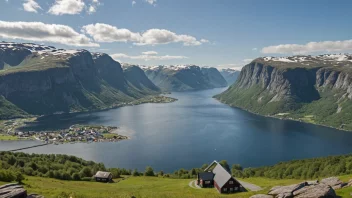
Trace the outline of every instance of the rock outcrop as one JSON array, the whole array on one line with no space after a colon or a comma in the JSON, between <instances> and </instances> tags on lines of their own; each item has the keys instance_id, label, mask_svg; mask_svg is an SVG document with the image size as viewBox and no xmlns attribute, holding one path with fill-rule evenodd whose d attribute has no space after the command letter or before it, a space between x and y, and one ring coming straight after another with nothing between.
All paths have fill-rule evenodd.
<instances>
[{"instance_id":1,"label":"rock outcrop","mask_svg":"<svg viewBox=\"0 0 352 198\"><path fill-rule=\"evenodd\" d=\"M216 97L221 101L230 105L242 108L256 113L284 118L291 118L312 123L328 125L334 127L352 130L351 117L349 113L352 109L352 55L323 55L321 56L297 56L282 58L267 57L255 59L249 64L242 68L240 75L235 83L226 91ZM307 114L309 118L305 117Z\"/></svg>"},{"instance_id":2,"label":"rock outcrop","mask_svg":"<svg viewBox=\"0 0 352 198\"><path fill-rule=\"evenodd\" d=\"M341 186L344 187L348 186L347 183L342 182L341 180L336 177L332 177L323 179L319 182L320 181L309 181L297 184L290 185L286 186L275 186L269 190L268 195L262 194L254 195L250 198L278 198L330 198L337 197L335 190L340 188ZM351 179L349 183L352 183Z\"/></svg>"},{"instance_id":3,"label":"rock outcrop","mask_svg":"<svg viewBox=\"0 0 352 198\"><path fill-rule=\"evenodd\" d=\"M0 186L0 197L3 198L44 198L43 196L35 194L31 194L29 195L27 194L27 190L24 189L22 185L17 184L13 183L14 184L8 184Z\"/></svg>"}]
</instances>

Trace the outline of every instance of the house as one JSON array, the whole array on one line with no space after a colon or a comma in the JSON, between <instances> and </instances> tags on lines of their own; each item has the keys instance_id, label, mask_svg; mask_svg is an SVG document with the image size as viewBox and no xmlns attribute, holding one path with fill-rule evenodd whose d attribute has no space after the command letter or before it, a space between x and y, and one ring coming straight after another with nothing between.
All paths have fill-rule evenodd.
<instances>
[{"instance_id":1,"label":"house","mask_svg":"<svg viewBox=\"0 0 352 198\"><path fill-rule=\"evenodd\" d=\"M214 187L214 173L212 172L201 172L203 173L198 173L197 178L197 185L198 185L203 188L210 188Z\"/></svg>"},{"instance_id":2,"label":"house","mask_svg":"<svg viewBox=\"0 0 352 198\"><path fill-rule=\"evenodd\" d=\"M204 171L206 172L200 173L198 174L197 183L199 186L204 188L207 187L215 187L218 191L220 193L232 193L246 191L243 187L236 179L232 177L230 172L229 172L220 164L216 161L212 162ZM214 169L212 171L208 171L212 166L216 165Z\"/></svg>"},{"instance_id":3,"label":"house","mask_svg":"<svg viewBox=\"0 0 352 198\"><path fill-rule=\"evenodd\" d=\"M95 175L94 177L97 182L111 182L112 180L112 173L110 172L98 171Z\"/></svg>"},{"instance_id":4,"label":"house","mask_svg":"<svg viewBox=\"0 0 352 198\"><path fill-rule=\"evenodd\" d=\"M216 189L217 189L219 193L228 193L241 192L243 189L242 185L234 178L232 177L230 173L223 168L222 165L218 164L217 164L215 168L213 170L214 175L215 173L214 180L214 185Z\"/></svg>"}]
</instances>

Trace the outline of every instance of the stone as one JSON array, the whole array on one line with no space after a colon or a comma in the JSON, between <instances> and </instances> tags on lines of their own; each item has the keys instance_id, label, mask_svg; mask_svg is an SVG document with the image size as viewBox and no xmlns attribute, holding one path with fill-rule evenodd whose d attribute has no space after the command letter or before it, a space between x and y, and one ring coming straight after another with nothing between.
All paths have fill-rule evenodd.
<instances>
[{"instance_id":1,"label":"stone","mask_svg":"<svg viewBox=\"0 0 352 198\"><path fill-rule=\"evenodd\" d=\"M350 179L347 185L347 186L351 187L352 185L352 179Z\"/></svg>"},{"instance_id":2,"label":"stone","mask_svg":"<svg viewBox=\"0 0 352 198\"><path fill-rule=\"evenodd\" d=\"M335 191L331 186L321 183L317 185L314 185L306 186L298 190L297 190L293 193L294 197L295 198L315 198L332 197L336 197L336 195Z\"/></svg>"},{"instance_id":3,"label":"stone","mask_svg":"<svg viewBox=\"0 0 352 198\"><path fill-rule=\"evenodd\" d=\"M329 177L331 178L326 178L321 180L321 183L331 186L334 190L340 189L347 185L347 183L342 182L339 178L335 177Z\"/></svg>"},{"instance_id":4,"label":"stone","mask_svg":"<svg viewBox=\"0 0 352 198\"><path fill-rule=\"evenodd\" d=\"M318 180L315 180L311 181L307 181L307 184L310 185L315 185L319 184L319 181Z\"/></svg>"},{"instance_id":5,"label":"stone","mask_svg":"<svg viewBox=\"0 0 352 198\"><path fill-rule=\"evenodd\" d=\"M254 195L249 198L273 198L273 196L264 194L256 194L258 195Z\"/></svg>"},{"instance_id":6,"label":"stone","mask_svg":"<svg viewBox=\"0 0 352 198\"><path fill-rule=\"evenodd\" d=\"M291 192L285 192L287 193L283 193L276 196L275 198L293 198L293 193Z\"/></svg>"},{"instance_id":7,"label":"stone","mask_svg":"<svg viewBox=\"0 0 352 198\"><path fill-rule=\"evenodd\" d=\"M289 193L293 194L292 193L295 191L304 187L305 185L306 187L306 182L302 182L304 183L290 185L288 186L278 186L274 187L270 190L268 194L271 195L275 195L273 196L279 195L285 197L289 196Z\"/></svg>"}]
</instances>

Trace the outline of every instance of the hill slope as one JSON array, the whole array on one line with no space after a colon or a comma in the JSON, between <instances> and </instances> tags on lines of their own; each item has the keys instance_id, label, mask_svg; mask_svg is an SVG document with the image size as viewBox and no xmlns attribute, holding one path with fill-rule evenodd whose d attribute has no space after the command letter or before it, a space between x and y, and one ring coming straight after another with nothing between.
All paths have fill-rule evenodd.
<instances>
[{"instance_id":1,"label":"hill slope","mask_svg":"<svg viewBox=\"0 0 352 198\"><path fill-rule=\"evenodd\" d=\"M202 68L202 69L198 66L191 65L187 65L183 66L179 65L180 66L164 66L144 67L140 67L143 69L150 80L164 91L183 91L200 90L213 88L220 87L225 87L227 84L217 69L213 68Z\"/></svg>"},{"instance_id":2,"label":"hill slope","mask_svg":"<svg viewBox=\"0 0 352 198\"><path fill-rule=\"evenodd\" d=\"M321 55L319 56L297 56L282 58L267 57L255 59L255 60L243 68L236 83L223 93L215 96L221 101L227 104L245 109L259 114L299 120L312 123L330 126L343 129L352 130L352 55Z\"/></svg>"},{"instance_id":3,"label":"hill slope","mask_svg":"<svg viewBox=\"0 0 352 198\"><path fill-rule=\"evenodd\" d=\"M152 90L140 89L132 85L124 75L121 65L106 54L96 53L91 53L85 50L71 50L57 49L53 47L33 44L9 43L0 43L0 94L7 101L23 111L16 111L25 114L50 114L58 112L68 112L94 110L108 108L120 105L143 97L152 94L158 93L158 90ZM18 113L14 116L2 114L0 118L18 117ZM6 108L1 104L0 109Z\"/></svg>"}]
</instances>

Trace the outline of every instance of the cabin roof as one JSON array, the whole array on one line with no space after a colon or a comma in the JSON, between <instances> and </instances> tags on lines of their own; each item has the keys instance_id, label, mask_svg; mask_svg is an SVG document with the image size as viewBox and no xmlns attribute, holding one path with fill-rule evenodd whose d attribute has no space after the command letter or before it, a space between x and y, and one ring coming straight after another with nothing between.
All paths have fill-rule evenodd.
<instances>
[{"instance_id":1,"label":"cabin roof","mask_svg":"<svg viewBox=\"0 0 352 198\"><path fill-rule=\"evenodd\" d=\"M203 172L198 174L199 179L204 180L202 181L209 180L213 180L214 176L214 173L210 172Z\"/></svg>"},{"instance_id":2,"label":"cabin roof","mask_svg":"<svg viewBox=\"0 0 352 198\"><path fill-rule=\"evenodd\" d=\"M102 178L109 178L109 177L111 174L111 172L98 171L95 175L95 177Z\"/></svg>"},{"instance_id":3,"label":"cabin roof","mask_svg":"<svg viewBox=\"0 0 352 198\"><path fill-rule=\"evenodd\" d=\"M217 164L215 168L214 167L213 172L215 175L214 180L221 189L232 176L230 175L228 171L225 170L222 166L223 165Z\"/></svg>"}]
</instances>

